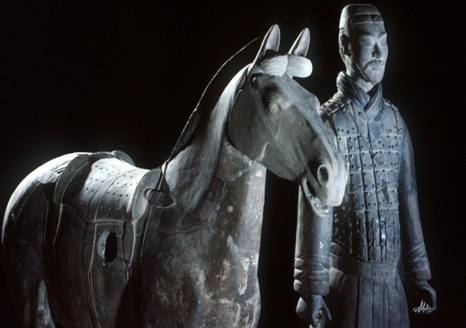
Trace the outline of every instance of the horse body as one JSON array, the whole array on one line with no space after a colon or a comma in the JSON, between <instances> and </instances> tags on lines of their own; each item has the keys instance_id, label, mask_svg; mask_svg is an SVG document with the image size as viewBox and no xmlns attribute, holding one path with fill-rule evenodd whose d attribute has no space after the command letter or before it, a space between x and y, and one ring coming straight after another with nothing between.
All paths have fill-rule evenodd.
<instances>
[{"instance_id":1,"label":"horse body","mask_svg":"<svg viewBox=\"0 0 466 328\"><path fill-rule=\"evenodd\" d=\"M5 235L16 244L5 246L16 251L5 253L17 256L21 244L38 251L37 255L21 257L21 261L30 261L29 271L6 272L10 276L28 283L35 280L46 293L41 301L42 305L36 307L27 298L20 301L31 305L23 308L34 313L21 313L20 317L36 320L30 316L49 318L37 327L52 327L53 323L66 327L110 327L141 324L148 327L256 327L259 318L260 296L257 275L265 186L266 168L257 162L252 161L237 150L224 138L221 145L218 164L211 184L196 208L188 217L180 217L177 210L169 208L156 213L141 212L138 219L131 213L136 203L146 195L138 189L153 190L158 179L158 174L152 176L149 183L144 180L152 171L138 168L107 153L100 153L96 159L94 154L71 154L63 156L40 167L23 184L26 188L16 189L24 195L14 203L23 205L21 209L14 207L8 211L10 217L28 219L16 222L10 219ZM53 210L53 192L60 188L60 177L68 168L76 174L66 182L66 198L61 200L60 209ZM143 311L142 317L127 291L133 278L141 288ZM60 219L56 240L52 243L53 236L47 236L47 232L54 234L57 223L52 221L58 210ZM116 254L108 254L112 233L116 238ZM119 207L106 201L106 195L111 199L123 199ZM32 207L40 214L36 219ZM143 231L147 219L151 224ZM142 253L142 241L145 236L144 252ZM36 280L30 273L37 270ZM43 180L48 176L54 176L53 180ZM34 237L25 240L21 236Z\"/></svg>"},{"instance_id":2,"label":"horse body","mask_svg":"<svg viewBox=\"0 0 466 328\"><path fill-rule=\"evenodd\" d=\"M113 327L256 327L259 318L260 298L257 275L264 200L266 167L283 178L311 184L316 195L331 206L342 201L347 175L341 156L337 153L331 131L326 129L317 112L318 100L292 80L290 72L310 72L308 60L304 58L309 42L308 30L300 34L289 55L270 57L269 52L278 50L279 30L275 25L265 37L255 61L238 72L225 89L213 108L198 120L194 117L178 150L162 167L151 170L137 168L128 156L120 152L76 153L63 156L43 165L32 173L21 183L12 196L6 211L2 237L5 267L21 326L28 327L106 328Z\"/></svg>"}]
</instances>

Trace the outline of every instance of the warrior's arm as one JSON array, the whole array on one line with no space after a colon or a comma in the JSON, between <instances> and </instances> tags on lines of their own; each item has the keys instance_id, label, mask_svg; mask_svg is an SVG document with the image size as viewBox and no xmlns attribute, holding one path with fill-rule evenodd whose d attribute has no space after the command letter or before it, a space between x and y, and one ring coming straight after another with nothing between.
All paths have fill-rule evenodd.
<instances>
[{"instance_id":1,"label":"warrior's arm","mask_svg":"<svg viewBox=\"0 0 466 328\"><path fill-rule=\"evenodd\" d=\"M410 274L414 282L425 281L431 279L431 274L425 246L423 236L419 210L413 154L412 146L409 134L405 125L404 127L405 131L400 155L401 157L399 181L399 195L400 225L403 249L403 255L407 270Z\"/></svg>"}]
</instances>

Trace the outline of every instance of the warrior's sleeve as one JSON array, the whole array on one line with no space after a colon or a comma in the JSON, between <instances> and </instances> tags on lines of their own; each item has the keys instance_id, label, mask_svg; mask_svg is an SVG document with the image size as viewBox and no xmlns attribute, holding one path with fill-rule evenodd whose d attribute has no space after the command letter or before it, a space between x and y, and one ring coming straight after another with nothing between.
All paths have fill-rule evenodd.
<instances>
[{"instance_id":1,"label":"warrior's sleeve","mask_svg":"<svg viewBox=\"0 0 466 328\"><path fill-rule=\"evenodd\" d=\"M332 209L327 207L309 193L307 186L307 182L302 182L299 192L295 258L294 285L295 290L300 296L313 295L324 295L328 294L329 288L329 257L331 237L332 221Z\"/></svg>"},{"instance_id":2,"label":"warrior's sleeve","mask_svg":"<svg viewBox=\"0 0 466 328\"><path fill-rule=\"evenodd\" d=\"M401 150L400 157L399 193L400 224L404 262L407 270L413 280L418 281L431 279L431 274L425 246L423 236L419 210L414 163L412 146L409 134L403 121L401 120L403 124L404 133Z\"/></svg>"}]
</instances>

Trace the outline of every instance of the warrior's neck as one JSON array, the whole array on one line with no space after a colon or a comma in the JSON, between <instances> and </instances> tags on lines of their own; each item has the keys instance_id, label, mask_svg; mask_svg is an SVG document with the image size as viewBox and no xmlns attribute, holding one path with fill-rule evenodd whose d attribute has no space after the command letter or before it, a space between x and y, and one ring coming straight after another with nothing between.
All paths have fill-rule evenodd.
<instances>
[{"instance_id":1,"label":"warrior's neck","mask_svg":"<svg viewBox=\"0 0 466 328\"><path fill-rule=\"evenodd\" d=\"M354 71L350 70L347 69L346 72L347 76L352 79L354 83L367 93L369 93L375 86L373 83L366 80Z\"/></svg>"}]
</instances>

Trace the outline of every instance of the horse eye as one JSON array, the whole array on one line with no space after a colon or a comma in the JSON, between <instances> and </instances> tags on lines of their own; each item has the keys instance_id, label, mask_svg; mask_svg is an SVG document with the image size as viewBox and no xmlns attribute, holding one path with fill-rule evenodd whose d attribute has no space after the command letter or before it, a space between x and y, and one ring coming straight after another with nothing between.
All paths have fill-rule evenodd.
<instances>
[{"instance_id":1,"label":"horse eye","mask_svg":"<svg viewBox=\"0 0 466 328\"><path fill-rule=\"evenodd\" d=\"M261 75L259 74L253 74L250 78L250 82L252 85L257 87L257 83L258 77Z\"/></svg>"},{"instance_id":2,"label":"horse eye","mask_svg":"<svg viewBox=\"0 0 466 328\"><path fill-rule=\"evenodd\" d=\"M270 107L272 100L277 93L277 88L274 86L265 86L261 92L260 90L261 94L262 101L265 107L268 108Z\"/></svg>"}]
</instances>

